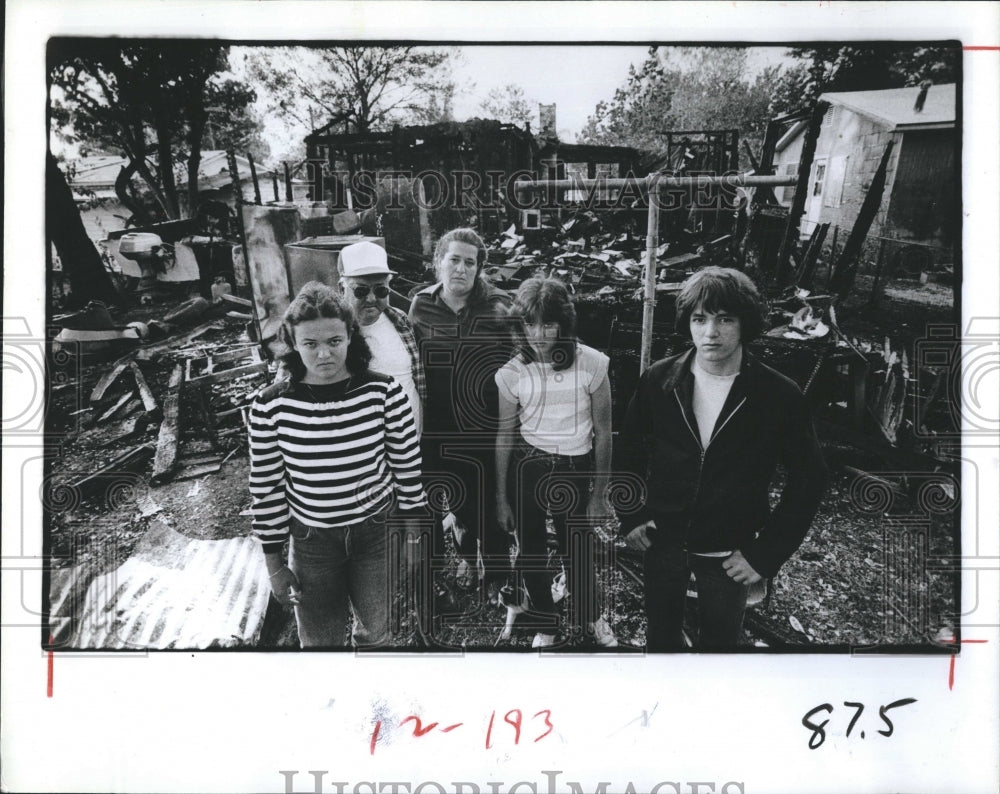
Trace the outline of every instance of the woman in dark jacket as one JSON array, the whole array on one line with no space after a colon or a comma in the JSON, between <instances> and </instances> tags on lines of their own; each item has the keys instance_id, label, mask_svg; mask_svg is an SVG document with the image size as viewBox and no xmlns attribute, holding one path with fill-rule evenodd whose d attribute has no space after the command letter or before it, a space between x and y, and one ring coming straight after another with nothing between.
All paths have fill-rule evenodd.
<instances>
[{"instance_id":1,"label":"woman in dark jacket","mask_svg":"<svg viewBox=\"0 0 1000 794\"><path fill-rule=\"evenodd\" d=\"M474 581L477 559L480 554L490 584L504 577L509 569L509 537L497 528L491 504L494 487L493 451L498 422L498 398L494 375L511 357L515 346L507 310L511 303L509 295L487 283L483 273L487 255L485 244L474 230L460 227L439 238L433 261L438 281L415 295L409 312L426 377L426 397L423 433L421 441L426 487L440 524L444 521L454 530L459 554L465 560L470 581ZM443 553L441 531L436 531L437 556Z\"/></svg>"}]
</instances>

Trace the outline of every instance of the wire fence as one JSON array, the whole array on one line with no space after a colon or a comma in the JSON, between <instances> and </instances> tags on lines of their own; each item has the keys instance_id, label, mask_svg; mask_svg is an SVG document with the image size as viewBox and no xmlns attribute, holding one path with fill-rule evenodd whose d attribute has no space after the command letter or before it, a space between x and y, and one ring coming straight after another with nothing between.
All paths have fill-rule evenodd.
<instances>
[{"instance_id":1,"label":"wire fence","mask_svg":"<svg viewBox=\"0 0 1000 794\"><path fill-rule=\"evenodd\" d=\"M858 274L872 279L869 295L869 301L877 301L886 287L892 283L916 286L930 283L950 287L954 285L954 271L957 251L955 246L893 238L874 234L867 235L859 255ZM850 234L850 229L832 226L827 234L817 269L816 287L821 288L828 284L836 263ZM862 289L861 285L855 285L855 291Z\"/></svg>"}]
</instances>

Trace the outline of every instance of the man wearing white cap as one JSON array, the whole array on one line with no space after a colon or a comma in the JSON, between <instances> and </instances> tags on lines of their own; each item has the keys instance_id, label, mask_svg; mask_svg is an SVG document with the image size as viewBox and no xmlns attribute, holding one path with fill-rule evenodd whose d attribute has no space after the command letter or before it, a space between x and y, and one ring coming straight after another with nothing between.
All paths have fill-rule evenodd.
<instances>
[{"instance_id":1,"label":"man wearing white cap","mask_svg":"<svg viewBox=\"0 0 1000 794\"><path fill-rule=\"evenodd\" d=\"M353 305L361 331L372 353L370 368L391 376L401 384L409 399L419 437L422 427L422 409L425 396L425 377L411 325L405 313L389 305L389 281L394 272L388 268L385 249L369 240L347 245L340 253L341 290Z\"/></svg>"}]
</instances>

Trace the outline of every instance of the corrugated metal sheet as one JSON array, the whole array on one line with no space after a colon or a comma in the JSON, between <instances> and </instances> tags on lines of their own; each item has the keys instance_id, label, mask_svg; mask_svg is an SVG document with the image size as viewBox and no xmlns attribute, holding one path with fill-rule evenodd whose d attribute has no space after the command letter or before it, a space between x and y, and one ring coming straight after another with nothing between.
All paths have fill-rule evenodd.
<instances>
[{"instance_id":1,"label":"corrugated metal sheet","mask_svg":"<svg viewBox=\"0 0 1000 794\"><path fill-rule=\"evenodd\" d=\"M219 647L252 647L258 641L270 592L268 578L260 545L249 536L222 540L195 540L184 536L156 521L136 551L121 567L95 578L87 588L69 646L84 649L201 649Z\"/></svg>"}]
</instances>

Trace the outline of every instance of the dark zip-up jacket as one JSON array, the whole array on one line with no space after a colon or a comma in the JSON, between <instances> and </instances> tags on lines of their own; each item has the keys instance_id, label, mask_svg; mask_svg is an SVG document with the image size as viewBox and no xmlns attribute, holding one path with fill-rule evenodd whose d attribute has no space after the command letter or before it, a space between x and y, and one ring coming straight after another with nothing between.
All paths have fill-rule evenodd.
<instances>
[{"instance_id":1,"label":"dark zip-up jacket","mask_svg":"<svg viewBox=\"0 0 1000 794\"><path fill-rule=\"evenodd\" d=\"M506 314L511 301L508 294L490 285L476 291L462 310L456 313L443 300L441 282L419 291L414 297L409 313L426 379L423 430L425 436L453 437L457 434L484 434L492 441L497 429L499 408L494 373L513 356L515 340L512 330L518 325Z\"/></svg>"},{"instance_id":2,"label":"dark zip-up jacket","mask_svg":"<svg viewBox=\"0 0 1000 794\"><path fill-rule=\"evenodd\" d=\"M707 446L703 450L693 409L694 376L691 371L695 350L656 362L643 374L629 406L620 440L624 468L646 482L646 499L618 511L624 533L653 518L658 530L651 538L668 537L681 541L690 553L738 550L761 576L771 577L800 545L815 514L825 486L827 474L805 399L794 382L757 360L744 347L741 367L723 407ZM771 510L768 490L779 462L784 464L787 479L778 504Z\"/></svg>"}]
</instances>

